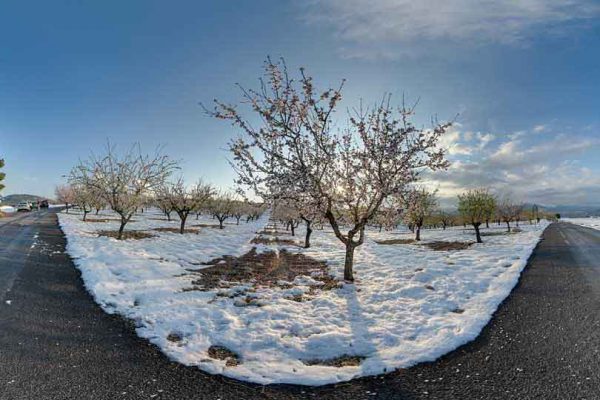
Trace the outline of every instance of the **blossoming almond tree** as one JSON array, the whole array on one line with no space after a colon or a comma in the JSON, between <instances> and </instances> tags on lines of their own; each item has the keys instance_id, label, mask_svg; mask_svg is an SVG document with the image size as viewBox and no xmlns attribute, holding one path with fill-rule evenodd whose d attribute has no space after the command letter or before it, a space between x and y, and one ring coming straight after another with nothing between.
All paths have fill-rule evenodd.
<instances>
[{"instance_id":1,"label":"blossoming almond tree","mask_svg":"<svg viewBox=\"0 0 600 400\"><path fill-rule=\"evenodd\" d=\"M489 193L487 189L473 189L475 190L470 190L458 196L458 210L465 222L471 224L475 230L477 243L482 243L479 227L486 219L489 215L493 213L496 206L496 201L494 196Z\"/></svg>"},{"instance_id":2,"label":"blossoming almond tree","mask_svg":"<svg viewBox=\"0 0 600 400\"><path fill-rule=\"evenodd\" d=\"M65 205L66 211L68 214L69 210L69 206L73 204L75 200L74 199L74 193L73 189L71 185L58 185L55 189L55 195L58 202Z\"/></svg>"},{"instance_id":3,"label":"blossoming almond tree","mask_svg":"<svg viewBox=\"0 0 600 400\"><path fill-rule=\"evenodd\" d=\"M210 200L207 204L207 209L210 214L219 221L219 228L224 230L224 221L232 216L237 201L232 194L225 192L220 192L215 194Z\"/></svg>"},{"instance_id":4,"label":"blossoming almond tree","mask_svg":"<svg viewBox=\"0 0 600 400\"><path fill-rule=\"evenodd\" d=\"M451 123L436 124L430 129L418 128L410 122L415 107L392 107L389 95L372 109L360 109L350 116L344 129L333 129L333 115L341 99L342 84L336 89L330 88L318 93L313 85L313 80L301 69L297 82L290 77L284 62L274 63L269 58L265 64L265 76L258 90L242 90L243 102L249 104L253 112L258 114L260 124L255 127L235 106L215 100L215 108L210 115L230 121L242 130L243 135L229 144L233 156L232 164L238 174L238 184L251 188L260 196L282 199L300 192L314 204L318 204L321 213L329 222L337 238L345 245L344 279L354 281L353 266L354 250L365 241L365 227L375 216L386 198L404 191L408 185L416 181L421 169L436 169L448 167L444 150L439 148L438 141Z\"/></svg>"},{"instance_id":5,"label":"blossoming almond tree","mask_svg":"<svg viewBox=\"0 0 600 400\"><path fill-rule=\"evenodd\" d=\"M420 235L421 229L425 221L425 219L432 215L437 205L437 201L435 196L436 192L431 192L424 188L414 188L407 193L404 197L405 209L404 215L406 223L413 226L415 230L415 241L421 241Z\"/></svg>"},{"instance_id":6,"label":"blossoming almond tree","mask_svg":"<svg viewBox=\"0 0 600 400\"><path fill-rule=\"evenodd\" d=\"M73 196L73 201L83 212L83 221L86 221L87 215L91 212L93 208L98 194L94 192L91 187L80 184L75 184L70 186L72 190Z\"/></svg>"},{"instance_id":7,"label":"blossoming almond tree","mask_svg":"<svg viewBox=\"0 0 600 400\"><path fill-rule=\"evenodd\" d=\"M212 186L199 181L188 189L185 184L181 177L174 182L167 182L160 186L157 193L162 205L163 202L169 205L168 209L176 212L180 219L180 233L184 235L186 221L190 213L195 212L203 208L210 199L214 192Z\"/></svg>"},{"instance_id":8,"label":"blossoming almond tree","mask_svg":"<svg viewBox=\"0 0 600 400\"><path fill-rule=\"evenodd\" d=\"M114 147L109 144L106 149L106 154L102 156L92 155L88 160L80 162L73 170L71 177L73 183L77 183L91 188L101 196L112 210L120 216L120 225L117 238L122 240L124 228L134 214L147 200L147 196L157 190L166 180L177 167L177 163L169 159L158 147L153 155L142 154L139 145L135 145L128 151L121 155L117 154Z\"/></svg>"},{"instance_id":9,"label":"blossoming almond tree","mask_svg":"<svg viewBox=\"0 0 600 400\"><path fill-rule=\"evenodd\" d=\"M510 223L519 219L524 207L523 203L519 203L512 200L509 195L504 195L498 206L497 212L498 216L507 226L507 232L511 231Z\"/></svg>"}]
</instances>

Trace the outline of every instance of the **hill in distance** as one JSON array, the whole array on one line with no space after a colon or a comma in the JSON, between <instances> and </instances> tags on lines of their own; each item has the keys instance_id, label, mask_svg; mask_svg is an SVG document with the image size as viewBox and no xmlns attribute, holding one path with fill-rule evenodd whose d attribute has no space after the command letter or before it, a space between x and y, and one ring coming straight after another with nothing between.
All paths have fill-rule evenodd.
<instances>
[{"instance_id":1,"label":"hill in distance","mask_svg":"<svg viewBox=\"0 0 600 400\"><path fill-rule=\"evenodd\" d=\"M0 204L7 205L12 205L16 204L20 202L35 202L39 200L45 200L46 198L40 196L27 194L10 194L12 195L7 195L3 197L0 197Z\"/></svg>"}]
</instances>

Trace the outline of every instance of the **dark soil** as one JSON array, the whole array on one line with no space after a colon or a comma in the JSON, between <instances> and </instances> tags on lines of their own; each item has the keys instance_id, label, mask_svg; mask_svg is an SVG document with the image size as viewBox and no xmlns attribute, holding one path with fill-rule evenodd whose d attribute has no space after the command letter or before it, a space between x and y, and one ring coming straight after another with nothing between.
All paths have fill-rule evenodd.
<instances>
[{"instance_id":1,"label":"dark soil","mask_svg":"<svg viewBox=\"0 0 600 400\"><path fill-rule=\"evenodd\" d=\"M311 366L316 365L328 366L340 368L352 366L358 366L366 357L362 356L350 355L344 355L336 358L321 360L323 359L306 360L302 362L307 365Z\"/></svg>"},{"instance_id":2,"label":"dark soil","mask_svg":"<svg viewBox=\"0 0 600 400\"><path fill-rule=\"evenodd\" d=\"M172 342L181 342L183 339L182 335L179 333L172 332L167 336L167 340L171 341Z\"/></svg>"},{"instance_id":3,"label":"dark soil","mask_svg":"<svg viewBox=\"0 0 600 400\"><path fill-rule=\"evenodd\" d=\"M94 223L105 223L111 221L118 221L117 219L103 218L89 218L89 217L83 222Z\"/></svg>"},{"instance_id":4,"label":"dark soil","mask_svg":"<svg viewBox=\"0 0 600 400\"><path fill-rule=\"evenodd\" d=\"M510 232L502 231L497 231L495 232L481 232L480 235L483 236L502 236L510 234L508 233Z\"/></svg>"},{"instance_id":5,"label":"dark soil","mask_svg":"<svg viewBox=\"0 0 600 400\"><path fill-rule=\"evenodd\" d=\"M163 232L181 233L179 228L169 227L158 227L160 228L155 228L154 231ZM184 229L184 233L198 234L199 230L197 229Z\"/></svg>"},{"instance_id":6,"label":"dark soil","mask_svg":"<svg viewBox=\"0 0 600 400\"><path fill-rule=\"evenodd\" d=\"M147 232L141 231L129 231L125 230L123 234L122 240L134 239L135 240L150 238L156 237L157 236ZM118 230L103 230L98 232L98 236L104 236L114 238L118 238Z\"/></svg>"},{"instance_id":7,"label":"dark soil","mask_svg":"<svg viewBox=\"0 0 600 400\"><path fill-rule=\"evenodd\" d=\"M275 236L286 235L290 236L291 234L291 232L280 231L274 230L270 230L266 229L258 232L256 233L260 235Z\"/></svg>"},{"instance_id":8,"label":"dark soil","mask_svg":"<svg viewBox=\"0 0 600 400\"><path fill-rule=\"evenodd\" d=\"M273 238L255 237L257 238L252 239L251 243L256 244L263 244L267 245L276 244L291 245L301 247L297 242L291 239L282 239L277 237Z\"/></svg>"},{"instance_id":9,"label":"dark soil","mask_svg":"<svg viewBox=\"0 0 600 400\"><path fill-rule=\"evenodd\" d=\"M410 244L415 243L415 239L389 239L387 240L374 241L378 244L385 245L405 244Z\"/></svg>"},{"instance_id":10,"label":"dark soil","mask_svg":"<svg viewBox=\"0 0 600 400\"><path fill-rule=\"evenodd\" d=\"M195 224L191 226L193 227L204 228L220 228L219 224Z\"/></svg>"},{"instance_id":11,"label":"dark soil","mask_svg":"<svg viewBox=\"0 0 600 400\"><path fill-rule=\"evenodd\" d=\"M255 248L239 257L225 256L210 261L204 264L212 266L193 272L199 276L192 284L197 286L200 290L208 290L219 288L230 287L232 283L251 283L255 285L277 286L277 282L281 280L291 282L298 276L306 275L325 284L317 288L327 290L339 287L339 282L327 273L327 266L325 262L319 261L301 254L293 254L285 250L274 252L257 253Z\"/></svg>"},{"instance_id":12,"label":"dark soil","mask_svg":"<svg viewBox=\"0 0 600 400\"><path fill-rule=\"evenodd\" d=\"M452 242L440 241L431 242L423 243L423 245L437 251L463 250L464 250L469 248L474 242L462 242L454 241Z\"/></svg>"},{"instance_id":13,"label":"dark soil","mask_svg":"<svg viewBox=\"0 0 600 400\"><path fill-rule=\"evenodd\" d=\"M208 352L208 356L211 358L221 360L226 360L226 366L230 367L235 366L240 364L239 356L235 353L225 347L213 345L214 346L209 347Z\"/></svg>"}]
</instances>

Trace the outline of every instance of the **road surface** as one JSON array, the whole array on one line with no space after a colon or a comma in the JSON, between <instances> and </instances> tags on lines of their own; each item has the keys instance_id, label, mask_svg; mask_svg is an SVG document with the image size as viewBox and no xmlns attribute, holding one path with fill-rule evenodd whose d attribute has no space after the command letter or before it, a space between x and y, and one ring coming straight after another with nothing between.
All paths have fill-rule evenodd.
<instances>
[{"instance_id":1,"label":"road surface","mask_svg":"<svg viewBox=\"0 0 600 400\"><path fill-rule=\"evenodd\" d=\"M499 309L480 337L437 361L394 372L382 377L365 378L346 383L315 388L282 385L265 387L235 381L171 362L156 348L136 336L131 324L117 316L106 315L95 303L82 284L79 273L64 251L65 239L56 223L56 215L50 210L19 216L12 220L0 219L0 399L236 399L600 399L600 232L564 223L553 224L545 232L544 239L533 254L518 286Z\"/></svg>"}]
</instances>

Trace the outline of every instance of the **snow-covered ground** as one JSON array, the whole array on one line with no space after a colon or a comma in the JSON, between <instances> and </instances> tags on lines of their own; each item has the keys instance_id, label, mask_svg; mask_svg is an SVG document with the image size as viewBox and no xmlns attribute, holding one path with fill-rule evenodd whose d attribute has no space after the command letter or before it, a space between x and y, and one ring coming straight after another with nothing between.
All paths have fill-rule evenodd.
<instances>
[{"instance_id":1,"label":"snow-covered ground","mask_svg":"<svg viewBox=\"0 0 600 400\"><path fill-rule=\"evenodd\" d=\"M567 222L568 222L586 227L592 228L600 230L600 217L588 217L586 218L564 218L560 220Z\"/></svg>"},{"instance_id":2,"label":"snow-covered ground","mask_svg":"<svg viewBox=\"0 0 600 400\"><path fill-rule=\"evenodd\" d=\"M357 249L355 260L355 284L345 284L338 290L309 291L317 282L309 277L297 279L293 288L264 286L255 288L254 295L261 306L239 306L234 299L217 294L217 289L208 291L186 290L194 278L187 269L203 268L199 263L224 255L243 255L253 247L249 242L267 222L266 217L248 224L228 225L226 229L200 228L200 233L183 235L161 232L157 238L121 241L96 235L97 230L117 227L117 223L83 223L80 216L62 212L59 220L68 240L67 250L81 271L85 284L100 305L109 313L119 313L136 321L138 334L156 344L172 359L208 372L259 383L288 383L318 385L349 380L361 376L379 374L425 361L431 361L475 338L517 282L530 254L548 223L544 221L538 225L522 224L523 232L504 235L484 236L484 242L459 251L434 251L421 245L407 244L387 245L377 244L374 240L412 238L410 233L369 232L367 242ZM330 230L315 230L312 249L289 248L328 263L331 274L342 277L344 249ZM473 233L460 227L446 230L423 230L422 240L474 241ZM306 364L307 360L327 360L346 355L365 357L359 366L337 367ZM241 362L236 366L227 366L225 361L210 358L206 353L212 345L222 346L238 354ZM135 216L128 229L147 229L162 226L177 226L177 222L149 220L147 214ZM311 300L299 302L290 300L290 295L303 294ZM249 285L243 285L231 290L247 291ZM501 233L503 227L482 230ZM166 338L173 334L182 339L175 341ZM214 223L212 219L202 218L201 223ZM260 245L258 251L270 250L268 246ZM301 241L303 233L299 228L297 241Z\"/></svg>"}]
</instances>

